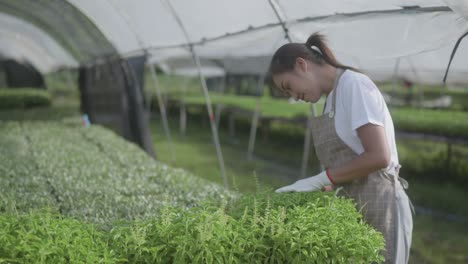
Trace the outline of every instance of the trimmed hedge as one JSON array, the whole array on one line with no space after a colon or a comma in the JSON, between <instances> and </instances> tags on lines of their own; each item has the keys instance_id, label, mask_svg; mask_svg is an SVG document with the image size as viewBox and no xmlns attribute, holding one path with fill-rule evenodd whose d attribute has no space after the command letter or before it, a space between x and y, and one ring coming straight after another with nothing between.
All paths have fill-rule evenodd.
<instances>
[{"instance_id":1,"label":"trimmed hedge","mask_svg":"<svg viewBox=\"0 0 468 264\"><path fill-rule=\"evenodd\" d=\"M31 88L22 88L20 89L0 89L0 109L25 109L29 108L51 106L51 97L47 91Z\"/></svg>"}]
</instances>

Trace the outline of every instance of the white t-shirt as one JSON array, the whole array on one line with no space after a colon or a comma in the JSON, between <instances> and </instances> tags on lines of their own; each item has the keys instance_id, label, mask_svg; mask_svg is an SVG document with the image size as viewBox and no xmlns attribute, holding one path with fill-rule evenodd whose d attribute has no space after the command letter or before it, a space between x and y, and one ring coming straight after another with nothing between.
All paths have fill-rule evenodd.
<instances>
[{"instance_id":1,"label":"white t-shirt","mask_svg":"<svg viewBox=\"0 0 468 264\"><path fill-rule=\"evenodd\" d=\"M344 71L339 80L337 98L336 96L335 126L338 136L358 155L365 151L357 134L357 129L366 124L370 123L384 127L385 129L387 140L391 154L391 160L389 165L386 169L387 172L394 173L399 164L395 138L393 121L383 97L379 90L372 80L362 73L348 70ZM335 91L334 89L327 98L325 113L330 112L332 105L332 95Z\"/></svg>"}]
</instances>

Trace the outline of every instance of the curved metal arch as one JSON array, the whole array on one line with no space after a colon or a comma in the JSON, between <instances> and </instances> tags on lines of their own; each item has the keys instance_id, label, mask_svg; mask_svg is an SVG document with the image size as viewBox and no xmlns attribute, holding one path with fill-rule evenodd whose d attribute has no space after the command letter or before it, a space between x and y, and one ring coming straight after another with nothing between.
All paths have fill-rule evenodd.
<instances>
[{"instance_id":1,"label":"curved metal arch","mask_svg":"<svg viewBox=\"0 0 468 264\"><path fill-rule=\"evenodd\" d=\"M77 9L77 8L66 1L60 0L37 1L33 0L0 0L0 12L11 15L28 22L41 29L48 34L54 39L80 63L84 63L95 60L98 57L108 56L117 54L117 51L104 35L88 17Z\"/></svg>"},{"instance_id":2,"label":"curved metal arch","mask_svg":"<svg viewBox=\"0 0 468 264\"><path fill-rule=\"evenodd\" d=\"M0 23L3 27L0 27L0 53L6 59L11 59L19 61L27 61L36 67L40 72L45 73L49 72L61 67L77 67L78 63L61 45L46 32L32 24L17 17L9 15L4 13L0 13Z\"/></svg>"}]
</instances>

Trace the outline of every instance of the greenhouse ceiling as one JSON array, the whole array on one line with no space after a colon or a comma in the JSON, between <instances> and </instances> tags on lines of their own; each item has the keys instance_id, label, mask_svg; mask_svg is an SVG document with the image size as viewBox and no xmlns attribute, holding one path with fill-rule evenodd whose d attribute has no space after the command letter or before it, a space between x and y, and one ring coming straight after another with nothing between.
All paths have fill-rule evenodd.
<instances>
[{"instance_id":1,"label":"greenhouse ceiling","mask_svg":"<svg viewBox=\"0 0 468 264\"><path fill-rule=\"evenodd\" d=\"M304 0L264 0L258 1L234 0L141 0L137 1L117 0L51 0L45 1L23 0L0 0L0 57L21 60L28 60L44 72L91 63L110 56L129 56L146 53L150 56L150 62L159 63L182 57L190 57L190 45L201 58L227 62L238 61L245 64L244 69L254 72L262 72L268 59L276 48L287 42L284 29L287 28L291 41L304 42L311 33L319 31L326 35L333 51L342 62L362 69L378 80L392 79L396 76L409 78L419 82L441 82L453 48L458 39L468 31L468 2L461 0L357 0L353 1L331 0L308 1ZM462 42L452 65L448 81L468 83L468 65L460 59L468 54L468 46ZM229 71L229 66L237 63L220 63ZM187 35L182 31L181 24L185 28Z\"/></svg>"}]
</instances>

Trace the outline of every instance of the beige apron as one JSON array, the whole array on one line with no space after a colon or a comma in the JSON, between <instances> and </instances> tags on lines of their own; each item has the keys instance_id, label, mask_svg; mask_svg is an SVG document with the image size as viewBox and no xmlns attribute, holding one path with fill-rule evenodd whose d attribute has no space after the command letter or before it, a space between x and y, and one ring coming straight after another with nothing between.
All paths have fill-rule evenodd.
<instances>
[{"instance_id":1,"label":"beige apron","mask_svg":"<svg viewBox=\"0 0 468 264\"><path fill-rule=\"evenodd\" d=\"M408 263L409 251L411 243L411 236L413 223L410 208L410 202L400 182L407 188L407 182L396 175L391 175L383 170L379 170L359 179L354 180L350 183L334 186L343 188L337 194L348 198L353 198L356 203L357 208L362 214L365 221L383 234L386 243L385 250L382 254L385 258L385 263ZM335 113L336 96L339 78L344 71L341 69L337 69L337 74L334 85L334 90L332 96L332 106L330 112L312 119L312 133L315 150L319 160L325 168L334 168L342 165L359 156L340 139L336 132L334 119Z\"/></svg>"}]
</instances>

